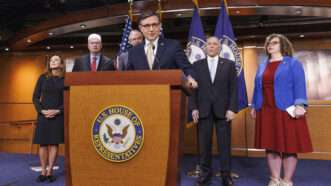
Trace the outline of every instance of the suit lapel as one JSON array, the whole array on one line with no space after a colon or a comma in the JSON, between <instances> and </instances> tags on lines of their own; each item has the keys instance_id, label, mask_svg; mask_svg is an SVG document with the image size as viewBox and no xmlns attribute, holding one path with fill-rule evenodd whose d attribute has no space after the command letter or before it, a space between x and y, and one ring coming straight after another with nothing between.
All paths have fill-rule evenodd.
<instances>
[{"instance_id":1,"label":"suit lapel","mask_svg":"<svg viewBox=\"0 0 331 186\"><path fill-rule=\"evenodd\" d=\"M145 68L149 70L149 67L147 58L144 47L145 45L145 43L140 44L138 47L137 45L138 49L138 54L144 54L140 56L143 58L140 60L144 67ZM138 60L140 59L135 59Z\"/></svg>"},{"instance_id":2,"label":"suit lapel","mask_svg":"<svg viewBox=\"0 0 331 186\"><path fill-rule=\"evenodd\" d=\"M101 70L103 65L104 65L105 61L104 60L103 55L100 55L99 64L98 63L97 71L100 71Z\"/></svg>"},{"instance_id":3,"label":"suit lapel","mask_svg":"<svg viewBox=\"0 0 331 186\"><path fill-rule=\"evenodd\" d=\"M161 57L165 49L165 44L163 39L161 38L159 38L158 43L156 54L154 59L153 68L153 69L158 68L162 67L161 66L161 59L162 59Z\"/></svg>"},{"instance_id":4,"label":"suit lapel","mask_svg":"<svg viewBox=\"0 0 331 186\"><path fill-rule=\"evenodd\" d=\"M212 85L213 84L211 78L210 74L211 72L209 70L208 61L206 57L202 66L203 73L205 73L208 77L207 78L210 85Z\"/></svg>"},{"instance_id":5,"label":"suit lapel","mask_svg":"<svg viewBox=\"0 0 331 186\"><path fill-rule=\"evenodd\" d=\"M214 85L217 80L218 76L220 76L222 69L222 67L224 63L219 57L217 64L218 62L216 72L214 80L214 82L212 82L211 76L211 72L209 70L208 61L206 57L205 62L203 66L204 69L203 69L206 74L208 74L209 83L212 85Z\"/></svg>"},{"instance_id":6,"label":"suit lapel","mask_svg":"<svg viewBox=\"0 0 331 186\"><path fill-rule=\"evenodd\" d=\"M216 72L214 82L215 83L218 77L218 75L219 77L223 68L222 67L224 63L225 62L220 59L222 58L218 58L218 63Z\"/></svg>"},{"instance_id":7,"label":"suit lapel","mask_svg":"<svg viewBox=\"0 0 331 186\"><path fill-rule=\"evenodd\" d=\"M87 55L86 56L83 63L82 64L84 65L83 69L88 69L86 70L91 71L90 62L90 55L91 54Z\"/></svg>"}]
</instances>

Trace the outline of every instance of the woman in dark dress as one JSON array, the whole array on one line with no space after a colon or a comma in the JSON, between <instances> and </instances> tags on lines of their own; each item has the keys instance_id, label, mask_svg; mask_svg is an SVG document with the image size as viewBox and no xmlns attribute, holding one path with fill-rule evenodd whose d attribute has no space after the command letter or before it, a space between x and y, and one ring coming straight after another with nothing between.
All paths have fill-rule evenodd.
<instances>
[{"instance_id":1,"label":"woman in dark dress","mask_svg":"<svg viewBox=\"0 0 331 186\"><path fill-rule=\"evenodd\" d=\"M49 181L50 182L54 182L56 178L52 174L53 167L57 157L59 144L63 144L64 140L64 124L63 109L64 71L64 65L62 59L57 55L53 55L47 63L47 72L41 75L38 80L33 94L33 102L37 112L38 112L37 125L36 130L35 128L34 144L40 144L39 153L42 171L36 180L39 182Z\"/></svg>"},{"instance_id":2,"label":"woman in dark dress","mask_svg":"<svg viewBox=\"0 0 331 186\"><path fill-rule=\"evenodd\" d=\"M268 60L260 64L256 74L254 91L251 109L252 118L256 118L255 141L255 147L258 148L266 149L266 153L267 161L271 175L268 186L293 186L292 178L296 168L297 160L297 153L312 152L312 146L305 116L307 101L305 79L304 71L301 63L292 57L293 51L292 45L286 37L280 34L271 34L266 38L265 47L266 54L268 55ZM283 179L280 178L282 167L284 175Z\"/></svg>"}]
</instances>

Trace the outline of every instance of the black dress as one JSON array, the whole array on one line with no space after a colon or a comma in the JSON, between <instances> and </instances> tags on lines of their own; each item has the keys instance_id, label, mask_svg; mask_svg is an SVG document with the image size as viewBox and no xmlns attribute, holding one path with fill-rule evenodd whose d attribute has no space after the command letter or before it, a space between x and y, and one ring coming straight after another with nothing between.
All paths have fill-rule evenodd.
<instances>
[{"instance_id":1,"label":"black dress","mask_svg":"<svg viewBox=\"0 0 331 186\"><path fill-rule=\"evenodd\" d=\"M64 126L63 103L64 78L52 76L48 77L43 73L39 78L34 91L33 96L33 102L36 109L38 113L37 121L37 125L35 130L35 134L33 142L35 144L47 145L50 144L60 144L64 142ZM46 118L40 111L44 109L59 109L61 112L52 118Z\"/></svg>"}]
</instances>

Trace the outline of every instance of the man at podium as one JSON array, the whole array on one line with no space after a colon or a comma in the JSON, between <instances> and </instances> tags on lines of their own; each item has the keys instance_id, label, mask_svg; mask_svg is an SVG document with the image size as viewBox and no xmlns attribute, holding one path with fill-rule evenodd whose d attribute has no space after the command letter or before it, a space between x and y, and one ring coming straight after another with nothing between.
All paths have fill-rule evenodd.
<instances>
[{"instance_id":1,"label":"man at podium","mask_svg":"<svg viewBox=\"0 0 331 186\"><path fill-rule=\"evenodd\" d=\"M172 69L182 69L187 77L188 84L193 88L197 86L196 82L192 77L193 73L192 66L189 62L187 58L178 41L164 38L160 37L161 29L161 24L160 19L157 14L151 11L147 11L142 13L138 20L139 28L143 34L145 38L144 42L134 47L129 50L128 61L128 70L149 70Z\"/></svg>"}]
</instances>

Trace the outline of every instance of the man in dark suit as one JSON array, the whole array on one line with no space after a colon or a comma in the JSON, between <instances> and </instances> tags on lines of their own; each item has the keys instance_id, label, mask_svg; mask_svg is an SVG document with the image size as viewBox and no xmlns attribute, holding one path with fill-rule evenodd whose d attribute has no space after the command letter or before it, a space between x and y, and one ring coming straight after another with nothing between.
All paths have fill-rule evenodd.
<instances>
[{"instance_id":1,"label":"man in dark suit","mask_svg":"<svg viewBox=\"0 0 331 186\"><path fill-rule=\"evenodd\" d=\"M144 40L142 33L138 30L132 30L129 35L128 40L129 46L133 47L143 42L143 38ZM116 64L117 70L122 71L126 70L128 65L128 52L122 52L117 58L117 62Z\"/></svg>"},{"instance_id":2,"label":"man in dark suit","mask_svg":"<svg viewBox=\"0 0 331 186\"><path fill-rule=\"evenodd\" d=\"M200 163L201 169L201 174L197 181L197 185L209 185L212 175L211 164L212 154L211 154L213 127L215 123L217 137L217 141L220 152L220 160L223 186L234 185L230 175L231 169L231 120L233 120L237 111L237 83L235 63L226 59L218 57L221 46L218 38L214 37L207 38L206 48L207 58L198 61L193 64L193 69L195 72L195 78L199 86L193 93L192 98L192 113L193 121L197 123L198 121L199 129Z\"/></svg>"},{"instance_id":3,"label":"man in dark suit","mask_svg":"<svg viewBox=\"0 0 331 186\"><path fill-rule=\"evenodd\" d=\"M150 11L142 13L138 21L140 31L143 33L145 40L144 42L134 47L129 50L128 61L128 70L149 70L172 69L182 69L187 77L188 83L191 87L196 87L197 85L195 81L191 76L193 72L192 67L180 45L177 41L160 37L161 23L158 15Z\"/></svg>"},{"instance_id":4,"label":"man in dark suit","mask_svg":"<svg viewBox=\"0 0 331 186\"><path fill-rule=\"evenodd\" d=\"M111 60L107 57L103 55L102 55L101 51L102 47L102 43L101 36L97 34L94 33L89 35L88 40L88 48L90 53L79 58L75 60L75 61L72 72L87 71L93 71L91 72L102 71L115 70L114 66Z\"/></svg>"}]
</instances>

